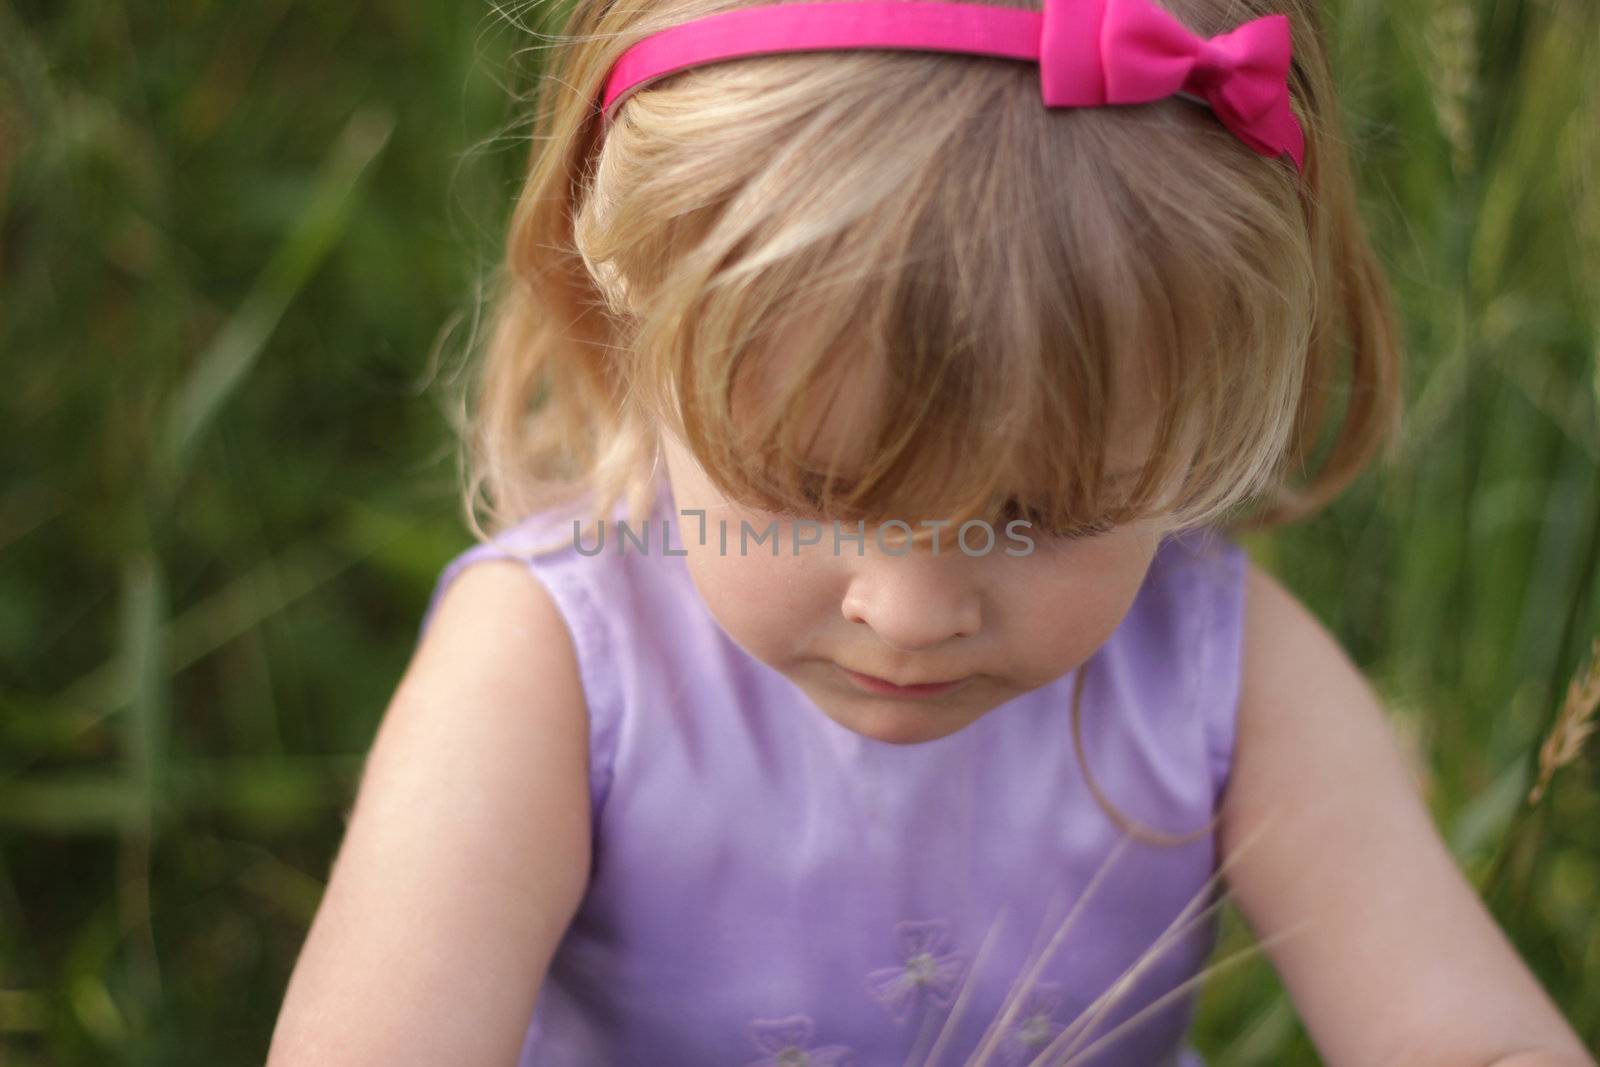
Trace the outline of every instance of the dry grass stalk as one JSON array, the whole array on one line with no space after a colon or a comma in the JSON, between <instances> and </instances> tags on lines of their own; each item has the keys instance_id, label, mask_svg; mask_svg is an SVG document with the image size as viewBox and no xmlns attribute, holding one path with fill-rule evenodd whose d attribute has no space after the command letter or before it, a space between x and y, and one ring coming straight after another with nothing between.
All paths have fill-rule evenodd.
<instances>
[{"instance_id":1,"label":"dry grass stalk","mask_svg":"<svg viewBox=\"0 0 1600 1067\"><path fill-rule=\"evenodd\" d=\"M1538 779L1530 791L1527 802L1535 804L1539 801L1557 770L1577 759L1585 742L1600 723L1596 714L1600 709L1600 637L1593 641L1589 665L1570 681L1565 702L1552 728L1540 746Z\"/></svg>"},{"instance_id":2,"label":"dry grass stalk","mask_svg":"<svg viewBox=\"0 0 1600 1067\"><path fill-rule=\"evenodd\" d=\"M1452 169L1458 179L1471 174L1474 168L1474 150L1470 118L1476 97L1477 34L1478 30L1476 12L1466 0L1436 0L1423 30L1428 53L1429 85L1440 129L1450 147Z\"/></svg>"},{"instance_id":3,"label":"dry grass stalk","mask_svg":"<svg viewBox=\"0 0 1600 1067\"><path fill-rule=\"evenodd\" d=\"M1258 826L1218 866L1210 879L1198 890L1151 945L1104 991L1030 1060L1028 1067L1067 1067L1084 1059L1215 973L1302 929L1305 924L1279 931L1204 968L1089 1044L1083 1045L1095 1026L1163 954L1229 899L1225 890L1206 907L1195 910L1221 882L1225 871L1259 839L1272 821L1269 817ZM1125 834L1108 853L1040 954L1024 965L1023 974L1011 985L998 1013L985 1030L977 1048L962 1067L988 1067L1001 1042L1051 956L1056 952L1100 883L1131 841ZM969 1001L972 977L987 955L1002 914L991 927L975 963L962 977L961 988L922 1067L935 1067ZM914 1051L906 1066L913 1067L918 1058Z\"/></svg>"}]
</instances>

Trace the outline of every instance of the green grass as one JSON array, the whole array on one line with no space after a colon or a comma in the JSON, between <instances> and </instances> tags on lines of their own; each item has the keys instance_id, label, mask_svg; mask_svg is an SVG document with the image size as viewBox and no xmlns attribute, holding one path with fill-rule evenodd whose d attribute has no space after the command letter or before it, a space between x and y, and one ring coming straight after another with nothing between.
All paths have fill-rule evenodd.
<instances>
[{"instance_id":1,"label":"green grass","mask_svg":"<svg viewBox=\"0 0 1600 1067\"><path fill-rule=\"evenodd\" d=\"M464 546L438 377L463 342L528 150L510 95L536 72L530 40L489 8L421 0L344 4L183 2L165 5L0 0L0 625L0 1064L258 1064L340 834L360 760L411 650L422 607L443 560ZM1429 803L1448 841L1529 963L1588 1042L1600 1045L1600 774L1592 747L1528 805L1537 749L1600 624L1600 12L1586 0L1341 0L1329 8L1331 38L1366 209L1400 297L1407 348L1408 431L1392 463L1373 469L1326 514L1248 545L1315 609L1377 685L1426 773ZM1206 985L1195 1037L1218 1067L1316 1062L1269 966L1260 958L1223 971ZM1249 941L1231 912L1217 959Z\"/></svg>"}]
</instances>

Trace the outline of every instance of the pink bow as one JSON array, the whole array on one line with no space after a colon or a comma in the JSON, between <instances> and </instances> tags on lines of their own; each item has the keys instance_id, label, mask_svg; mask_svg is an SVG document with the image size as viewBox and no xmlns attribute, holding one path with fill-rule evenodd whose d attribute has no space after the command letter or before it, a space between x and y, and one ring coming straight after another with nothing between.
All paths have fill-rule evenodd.
<instances>
[{"instance_id":1,"label":"pink bow","mask_svg":"<svg viewBox=\"0 0 1600 1067\"><path fill-rule=\"evenodd\" d=\"M1304 134L1291 109L1287 81L1292 49L1289 21L1282 13L1259 17L1213 38L1200 37L1152 0L1045 0L1039 51L1042 97L1046 106L1088 106L1145 103L1183 92L1203 100L1234 135L1260 154L1275 155L1288 151L1298 169L1303 168Z\"/></svg>"}]
</instances>

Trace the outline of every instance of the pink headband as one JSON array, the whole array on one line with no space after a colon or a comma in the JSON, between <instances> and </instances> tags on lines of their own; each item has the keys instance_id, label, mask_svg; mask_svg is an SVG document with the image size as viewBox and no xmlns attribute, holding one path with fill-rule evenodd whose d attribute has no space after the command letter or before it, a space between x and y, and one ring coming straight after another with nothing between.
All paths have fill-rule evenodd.
<instances>
[{"instance_id":1,"label":"pink headband","mask_svg":"<svg viewBox=\"0 0 1600 1067\"><path fill-rule=\"evenodd\" d=\"M1273 158L1288 152L1298 172L1303 170L1304 133L1290 106L1287 77L1291 56L1290 26L1285 14L1264 15L1210 39L1197 35L1152 0L1044 0L1043 13L992 5L908 0L844 0L840 2L781 3L728 10L673 26L643 39L625 51L611 71L604 91L604 121L608 124L621 97L650 81L692 66L749 55L856 48L925 50L984 55L1039 62L1042 99L1046 107L1078 107L1145 103L1176 94L1206 104L1234 135L1256 152Z\"/></svg>"}]
</instances>

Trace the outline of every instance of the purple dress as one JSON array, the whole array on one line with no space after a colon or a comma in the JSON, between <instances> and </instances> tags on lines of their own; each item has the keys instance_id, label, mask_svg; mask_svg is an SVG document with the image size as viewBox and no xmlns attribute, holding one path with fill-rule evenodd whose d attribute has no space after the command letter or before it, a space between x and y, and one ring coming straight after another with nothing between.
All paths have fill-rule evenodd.
<instances>
[{"instance_id":1,"label":"purple dress","mask_svg":"<svg viewBox=\"0 0 1600 1067\"><path fill-rule=\"evenodd\" d=\"M1241 663L1244 551L1213 528L1166 537L1126 617L1087 664L938 740L902 745L868 739L830 720L795 684L736 645L702 603L685 563L663 479L642 551L608 524L603 552L590 537L575 547L569 515L539 514L450 560L437 581L422 628L451 577L477 559L521 557L557 603L574 641L590 722L593 865L586 895L558 947L534 1008L519 1067L742 1067L1018 1064L1058 1064L1070 1046L1074 1064L1196 1067L1203 1062L1185 1039L1195 988L1175 989L1204 965L1216 935L1215 836L1176 846L1144 843L1120 831L1092 797L1074 754L1069 707L1075 675L1083 671L1083 752L1100 790L1128 817L1172 834L1205 827L1230 770ZM532 556L518 547L555 540L556 551ZM1161 939L1146 968L1128 970Z\"/></svg>"}]
</instances>

